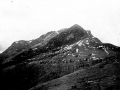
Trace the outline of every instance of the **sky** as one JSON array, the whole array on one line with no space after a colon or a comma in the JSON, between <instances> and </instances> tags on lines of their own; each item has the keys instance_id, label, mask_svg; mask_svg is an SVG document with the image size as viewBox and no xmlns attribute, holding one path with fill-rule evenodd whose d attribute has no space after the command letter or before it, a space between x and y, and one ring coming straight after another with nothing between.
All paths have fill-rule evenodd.
<instances>
[{"instance_id":1,"label":"sky","mask_svg":"<svg viewBox=\"0 0 120 90\"><path fill-rule=\"evenodd\" d=\"M46 33L49 31L57 31L63 28L68 28L75 24L77 24L84 28L86 30L91 30L92 34L103 42L107 43L111 43L115 45L120 46L120 0L0 0L0 52L1 52L8 48L14 41L23 40L29 40L37 38Z\"/></svg>"}]
</instances>

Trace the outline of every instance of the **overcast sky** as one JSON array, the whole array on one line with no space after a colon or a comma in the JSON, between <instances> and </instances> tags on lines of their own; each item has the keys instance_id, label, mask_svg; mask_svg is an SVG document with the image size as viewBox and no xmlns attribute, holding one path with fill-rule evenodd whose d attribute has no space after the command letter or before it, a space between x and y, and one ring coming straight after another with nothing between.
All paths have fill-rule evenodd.
<instances>
[{"instance_id":1,"label":"overcast sky","mask_svg":"<svg viewBox=\"0 0 120 90\"><path fill-rule=\"evenodd\" d=\"M63 28L68 28L74 24L78 24L87 30L91 30L93 35L97 37L104 42L108 42L119 46L120 44L120 0L0 0L0 51L4 50L12 44L12 42L20 40L28 40L37 38L46 32L55 30L55 31L59 30Z\"/></svg>"}]
</instances>

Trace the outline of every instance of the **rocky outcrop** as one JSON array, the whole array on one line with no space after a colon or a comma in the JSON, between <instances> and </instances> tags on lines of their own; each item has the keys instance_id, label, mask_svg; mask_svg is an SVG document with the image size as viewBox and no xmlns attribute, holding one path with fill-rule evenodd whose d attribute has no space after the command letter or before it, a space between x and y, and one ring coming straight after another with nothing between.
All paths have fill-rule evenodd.
<instances>
[{"instance_id":1,"label":"rocky outcrop","mask_svg":"<svg viewBox=\"0 0 120 90\"><path fill-rule=\"evenodd\" d=\"M8 90L6 89L13 90L119 90L120 75L119 71L120 65L120 47L115 46L111 44L106 43L102 43L99 39L93 36L89 30L84 30L81 26L77 25L73 25L72 27L61 30L57 32L53 31L43 35L37 39L32 40L28 41L23 41L25 40L15 42L5 51L0 55L1 63L2 86L1 89L4 90Z\"/></svg>"}]
</instances>

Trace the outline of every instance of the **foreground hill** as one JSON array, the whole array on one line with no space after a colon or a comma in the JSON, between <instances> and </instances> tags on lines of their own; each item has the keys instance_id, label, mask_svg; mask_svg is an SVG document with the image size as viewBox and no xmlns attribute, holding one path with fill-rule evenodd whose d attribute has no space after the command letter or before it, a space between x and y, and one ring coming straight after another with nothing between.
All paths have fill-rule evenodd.
<instances>
[{"instance_id":1,"label":"foreground hill","mask_svg":"<svg viewBox=\"0 0 120 90\"><path fill-rule=\"evenodd\" d=\"M72 27L61 30L57 32L55 31L49 32L36 39L28 41L21 40L21 41L14 42L9 48L0 55L1 65L2 85L1 89L4 90L57 90L119 90L120 88L119 84L120 82L120 72L119 74L120 66L120 47L118 47L108 43L103 43L97 38L93 36L89 30L84 30L81 26L77 25L73 25Z\"/></svg>"}]
</instances>

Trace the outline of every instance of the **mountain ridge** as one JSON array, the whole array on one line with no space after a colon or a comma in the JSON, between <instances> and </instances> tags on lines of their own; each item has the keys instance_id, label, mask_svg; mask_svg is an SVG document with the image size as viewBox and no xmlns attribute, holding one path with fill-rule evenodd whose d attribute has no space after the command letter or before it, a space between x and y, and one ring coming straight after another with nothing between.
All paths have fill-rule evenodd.
<instances>
[{"instance_id":1,"label":"mountain ridge","mask_svg":"<svg viewBox=\"0 0 120 90\"><path fill-rule=\"evenodd\" d=\"M0 55L1 65L2 81L3 90L9 89L10 90L64 90L88 90L87 87L90 90L106 90L110 87L114 87L114 88L110 90L117 90L116 87L120 88L118 85L119 79L118 79L120 75L118 72L120 67L119 61L120 63L120 47L118 47L108 43L103 43L97 38L92 35L90 30L86 30L84 29L80 26L76 24L71 27L63 30L58 31L52 31L45 34L36 39L28 41L19 41L16 43L14 42L5 52ZM63 80L63 76L65 78L63 83L58 83L59 85L54 80ZM109 83L103 84L107 81L111 82ZM78 74L84 77L79 77L77 74ZM73 82L72 84L72 79L74 79L74 84ZM51 85L53 80L54 81L53 85ZM109 70L113 70L110 73ZM68 78L68 76L72 77L72 78ZM67 83L71 82L70 84ZM76 74L77 71L78 73Z\"/></svg>"}]
</instances>

